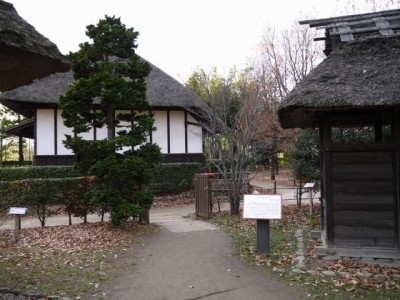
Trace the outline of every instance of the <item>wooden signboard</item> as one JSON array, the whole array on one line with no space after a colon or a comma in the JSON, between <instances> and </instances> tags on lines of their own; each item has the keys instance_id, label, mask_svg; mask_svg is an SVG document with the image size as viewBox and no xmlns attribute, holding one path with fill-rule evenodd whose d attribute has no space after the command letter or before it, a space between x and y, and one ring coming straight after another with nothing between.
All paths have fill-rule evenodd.
<instances>
[{"instance_id":1,"label":"wooden signboard","mask_svg":"<svg viewBox=\"0 0 400 300\"><path fill-rule=\"evenodd\" d=\"M281 219L282 212L281 207L281 195L244 195L243 218L256 219Z\"/></svg>"}]
</instances>

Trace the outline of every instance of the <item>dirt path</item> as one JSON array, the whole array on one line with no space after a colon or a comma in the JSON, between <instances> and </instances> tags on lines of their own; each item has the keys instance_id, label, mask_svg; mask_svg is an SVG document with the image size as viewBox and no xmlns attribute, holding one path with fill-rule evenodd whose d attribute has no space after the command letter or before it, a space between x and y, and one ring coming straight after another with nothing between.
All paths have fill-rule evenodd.
<instances>
[{"instance_id":1,"label":"dirt path","mask_svg":"<svg viewBox=\"0 0 400 300\"><path fill-rule=\"evenodd\" d=\"M136 300L225 299L235 300L244 299L304 299L308 296L300 289L280 280L274 276L262 270L255 270L248 267L235 255L230 240L222 230L206 222L184 218L177 215L174 220L170 214L168 218L160 218L158 223L162 226L160 230L144 240L142 245L133 251L126 262L128 266L119 278L115 278L114 283L106 289L104 299ZM128 265L134 261L135 265Z\"/></svg>"}]
</instances>

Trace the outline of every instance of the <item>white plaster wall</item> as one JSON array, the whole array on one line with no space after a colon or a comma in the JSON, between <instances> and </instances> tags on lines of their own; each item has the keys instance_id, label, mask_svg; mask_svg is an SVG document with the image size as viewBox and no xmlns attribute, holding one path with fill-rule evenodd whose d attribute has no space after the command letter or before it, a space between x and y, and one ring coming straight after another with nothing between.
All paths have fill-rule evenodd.
<instances>
[{"instance_id":1,"label":"white plaster wall","mask_svg":"<svg viewBox=\"0 0 400 300\"><path fill-rule=\"evenodd\" d=\"M170 111L170 153L185 153L185 124L184 111Z\"/></svg>"},{"instance_id":2,"label":"white plaster wall","mask_svg":"<svg viewBox=\"0 0 400 300\"><path fill-rule=\"evenodd\" d=\"M54 110L50 109L37 109L37 155L55 155L54 142ZM184 111L170 111L170 153L185 153L185 122ZM161 147L161 153L168 153L167 111L155 111L154 114L155 121L154 125L156 129L152 134L152 141ZM188 124L187 128L188 146L188 153L203 153L202 136L202 127ZM65 126L61 116L61 110L57 111L57 155L72 155L72 151L66 148L63 143L66 134L72 135L72 129ZM107 139L107 128L96 128L96 140ZM80 135L87 140L94 140L94 130L92 129L88 132ZM187 117L189 122L198 123L188 112ZM130 128L127 127L123 128L118 128L117 131ZM129 150L129 147L125 147L122 151ZM120 113L124 113L124 111L117 111L116 114Z\"/></svg>"},{"instance_id":3,"label":"white plaster wall","mask_svg":"<svg viewBox=\"0 0 400 300\"><path fill-rule=\"evenodd\" d=\"M203 151L202 136L202 128L199 126L189 125L187 126L188 148L188 153L202 153Z\"/></svg>"},{"instance_id":4,"label":"white plaster wall","mask_svg":"<svg viewBox=\"0 0 400 300\"><path fill-rule=\"evenodd\" d=\"M54 109L37 109L36 130L36 155L55 155L55 151L54 147L55 143L54 130Z\"/></svg>"},{"instance_id":5,"label":"white plaster wall","mask_svg":"<svg viewBox=\"0 0 400 300\"><path fill-rule=\"evenodd\" d=\"M189 113L187 113L187 121L194 123L199 124L197 120Z\"/></svg>"},{"instance_id":6,"label":"white plaster wall","mask_svg":"<svg viewBox=\"0 0 400 300\"><path fill-rule=\"evenodd\" d=\"M124 122L120 122L119 126L122 126L117 128L116 129L115 131L117 136L118 134L119 136L118 132L124 130L130 130L130 122L122 121ZM130 111L128 110L116 110L115 112L115 116L122 114L130 114ZM117 152L122 154L122 153L131 149L131 147L123 147L122 149Z\"/></svg>"},{"instance_id":7,"label":"white plaster wall","mask_svg":"<svg viewBox=\"0 0 400 300\"><path fill-rule=\"evenodd\" d=\"M103 128L96 128L96 140L102 140L107 139L107 137L108 135L106 126L101 127Z\"/></svg>"},{"instance_id":8,"label":"white plaster wall","mask_svg":"<svg viewBox=\"0 0 400 300\"><path fill-rule=\"evenodd\" d=\"M62 110L58 110L57 113L57 154L60 155L71 155L73 154L72 150L68 149L64 146L63 142L65 139L65 134L73 136L72 128L69 128L64 125L62 115L61 117Z\"/></svg>"},{"instance_id":9,"label":"white plaster wall","mask_svg":"<svg viewBox=\"0 0 400 300\"><path fill-rule=\"evenodd\" d=\"M168 153L168 142L167 121L167 112L165 111L155 111L154 114L154 118L155 120L154 125L156 129L152 134L152 141L153 143L158 145L161 149L161 153Z\"/></svg>"},{"instance_id":10,"label":"white plaster wall","mask_svg":"<svg viewBox=\"0 0 400 300\"><path fill-rule=\"evenodd\" d=\"M196 126L188 124L187 128L188 134L187 132L188 138L188 153L203 153L202 127L200 126ZM188 122L195 123L200 125L200 123L189 113L187 113L187 118Z\"/></svg>"}]
</instances>

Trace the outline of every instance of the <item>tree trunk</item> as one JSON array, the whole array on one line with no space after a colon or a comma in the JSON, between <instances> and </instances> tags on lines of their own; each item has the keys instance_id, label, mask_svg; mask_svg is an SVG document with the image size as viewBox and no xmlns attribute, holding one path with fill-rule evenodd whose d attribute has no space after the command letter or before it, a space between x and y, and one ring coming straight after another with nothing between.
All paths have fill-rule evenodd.
<instances>
[{"instance_id":1,"label":"tree trunk","mask_svg":"<svg viewBox=\"0 0 400 300\"><path fill-rule=\"evenodd\" d=\"M273 154L271 158L271 180L275 180L276 170L276 165L275 154Z\"/></svg>"},{"instance_id":2,"label":"tree trunk","mask_svg":"<svg viewBox=\"0 0 400 300\"><path fill-rule=\"evenodd\" d=\"M115 130L114 126L115 116L115 111L113 108L109 108L107 114L107 136L109 141L113 140L115 137Z\"/></svg>"},{"instance_id":3,"label":"tree trunk","mask_svg":"<svg viewBox=\"0 0 400 300\"><path fill-rule=\"evenodd\" d=\"M277 148L277 136L275 132L273 132L272 141L272 148L271 165L271 180L275 180L276 170L276 164L277 160L276 156Z\"/></svg>"},{"instance_id":4,"label":"tree trunk","mask_svg":"<svg viewBox=\"0 0 400 300\"><path fill-rule=\"evenodd\" d=\"M276 162L275 163L275 174L278 175L279 175L279 159L277 154L275 157Z\"/></svg>"},{"instance_id":5,"label":"tree trunk","mask_svg":"<svg viewBox=\"0 0 400 300\"><path fill-rule=\"evenodd\" d=\"M240 211L240 184L236 183L233 179L229 184L229 188L228 193L229 193L230 203L231 215L239 215Z\"/></svg>"},{"instance_id":6,"label":"tree trunk","mask_svg":"<svg viewBox=\"0 0 400 300\"><path fill-rule=\"evenodd\" d=\"M24 164L23 146L23 137L21 136L19 136L19 166L23 166Z\"/></svg>"},{"instance_id":7,"label":"tree trunk","mask_svg":"<svg viewBox=\"0 0 400 300\"><path fill-rule=\"evenodd\" d=\"M3 167L3 154L2 156L3 152L3 139L4 138L0 137L0 167Z\"/></svg>"}]
</instances>

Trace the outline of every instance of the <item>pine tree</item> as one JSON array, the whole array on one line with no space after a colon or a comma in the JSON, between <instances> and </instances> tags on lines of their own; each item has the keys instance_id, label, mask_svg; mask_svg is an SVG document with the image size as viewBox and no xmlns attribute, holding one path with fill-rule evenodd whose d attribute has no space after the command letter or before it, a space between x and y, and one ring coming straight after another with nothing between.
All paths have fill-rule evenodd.
<instances>
[{"instance_id":1,"label":"pine tree","mask_svg":"<svg viewBox=\"0 0 400 300\"><path fill-rule=\"evenodd\" d=\"M97 177L93 195L94 203L111 212L112 223L117 224L131 217L136 217L150 207L154 196L150 193L144 191L146 186L150 179L150 167L159 161L160 155L159 147L149 143L148 137L153 129L154 118L146 98L146 87L145 78L151 70L149 63L140 58L135 52L138 32L131 28L126 28L119 18L105 16L97 25L88 25L86 35L93 41L80 44L80 50L69 55L75 80L66 93L59 98L65 125L73 128L74 136L66 136L65 147L72 149L79 158L77 166L84 174L91 174ZM92 128L103 128L107 128L107 140L88 141L83 139L80 134L88 131ZM117 110L123 110L123 113L116 113Z\"/></svg>"}]
</instances>

